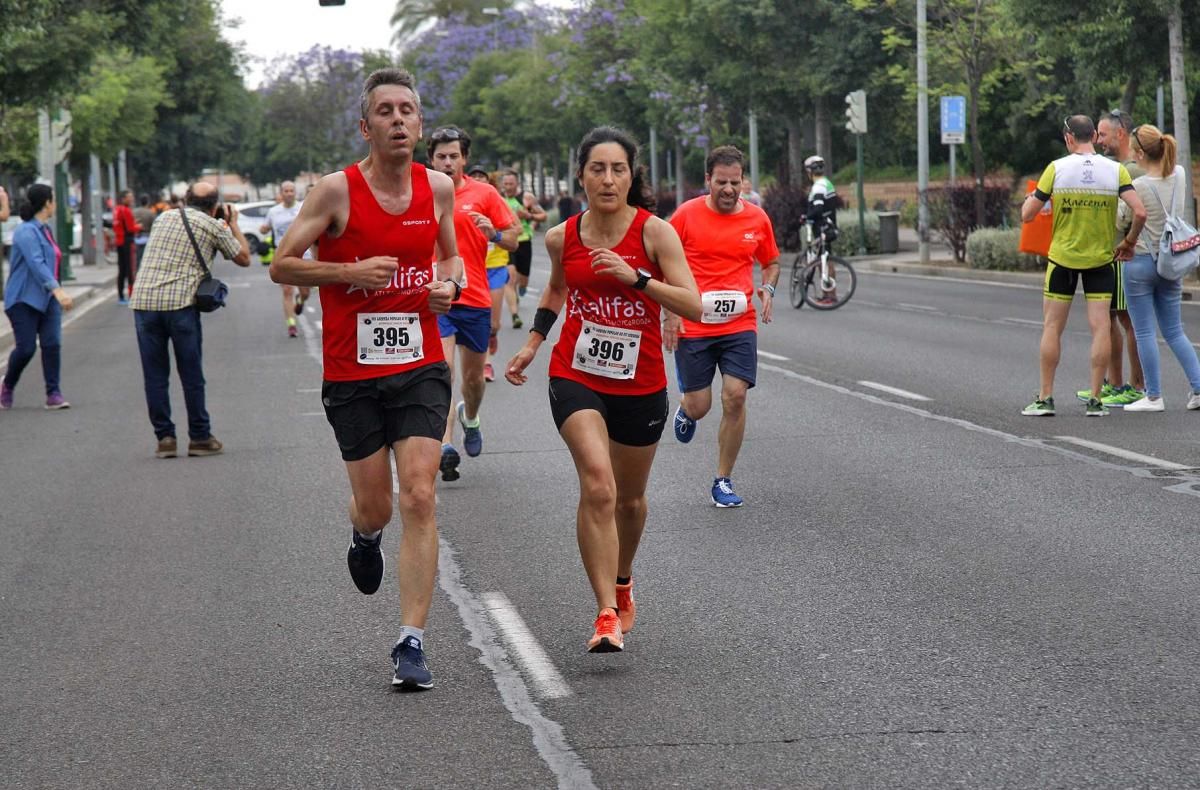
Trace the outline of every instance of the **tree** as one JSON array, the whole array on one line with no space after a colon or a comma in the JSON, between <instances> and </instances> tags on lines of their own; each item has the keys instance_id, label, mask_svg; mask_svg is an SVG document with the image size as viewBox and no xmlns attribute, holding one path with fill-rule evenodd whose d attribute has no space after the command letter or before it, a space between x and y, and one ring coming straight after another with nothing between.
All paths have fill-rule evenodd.
<instances>
[{"instance_id":1,"label":"tree","mask_svg":"<svg viewBox=\"0 0 1200 790\"><path fill-rule=\"evenodd\" d=\"M134 57L127 49L120 50L99 56L88 73L80 80L78 93L67 103L72 113L72 149L76 163L85 166L87 155L94 154L104 161L112 161L120 150L147 142L155 134L157 111L167 101L166 86L163 77L164 67L149 56Z\"/></svg>"},{"instance_id":2,"label":"tree","mask_svg":"<svg viewBox=\"0 0 1200 790\"><path fill-rule=\"evenodd\" d=\"M391 26L395 28L394 41L398 46L402 46L414 40L430 23L454 17L473 25L482 25L489 16L483 12L483 8L494 8L503 13L513 6L513 0L398 0L396 7L391 19Z\"/></svg>"}]
</instances>

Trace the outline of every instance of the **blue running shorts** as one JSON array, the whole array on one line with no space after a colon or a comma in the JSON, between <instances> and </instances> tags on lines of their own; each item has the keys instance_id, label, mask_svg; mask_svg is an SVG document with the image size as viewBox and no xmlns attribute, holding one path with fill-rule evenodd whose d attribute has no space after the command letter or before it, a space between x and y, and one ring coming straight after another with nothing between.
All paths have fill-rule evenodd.
<instances>
[{"instance_id":1,"label":"blue running shorts","mask_svg":"<svg viewBox=\"0 0 1200 790\"><path fill-rule=\"evenodd\" d=\"M692 338L681 337L675 354L677 377L681 392L685 393L710 388L717 367L723 374L730 375L744 381L752 388L756 383L757 357L757 335L755 331L748 330L728 335Z\"/></svg>"},{"instance_id":2,"label":"blue running shorts","mask_svg":"<svg viewBox=\"0 0 1200 790\"><path fill-rule=\"evenodd\" d=\"M456 343L478 353L486 353L491 335L491 308L483 308L459 306L450 308L448 313L438 316L439 333L442 338L456 335Z\"/></svg>"}]
</instances>

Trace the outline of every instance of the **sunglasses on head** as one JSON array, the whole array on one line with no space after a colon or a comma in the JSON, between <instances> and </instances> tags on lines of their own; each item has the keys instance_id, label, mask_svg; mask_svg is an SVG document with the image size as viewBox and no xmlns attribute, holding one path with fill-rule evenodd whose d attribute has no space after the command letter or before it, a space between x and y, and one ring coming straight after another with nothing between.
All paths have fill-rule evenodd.
<instances>
[{"instance_id":1,"label":"sunglasses on head","mask_svg":"<svg viewBox=\"0 0 1200 790\"><path fill-rule=\"evenodd\" d=\"M440 142L453 141L461 139L463 135L459 130L451 128L441 128L434 131L430 139L434 142Z\"/></svg>"}]
</instances>

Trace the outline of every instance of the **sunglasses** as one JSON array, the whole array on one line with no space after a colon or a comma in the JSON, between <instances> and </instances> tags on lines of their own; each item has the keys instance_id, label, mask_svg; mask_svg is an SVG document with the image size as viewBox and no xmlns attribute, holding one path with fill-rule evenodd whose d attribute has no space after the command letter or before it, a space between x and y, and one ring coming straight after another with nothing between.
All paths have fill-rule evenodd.
<instances>
[{"instance_id":1,"label":"sunglasses","mask_svg":"<svg viewBox=\"0 0 1200 790\"><path fill-rule=\"evenodd\" d=\"M1131 130L1131 143L1140 150L1143 150L1143 146L1140 142L1138 135L1142 125L1138 125Z\"/></svg>"},{"instance_id":2,"label":"sunglasses","mask_svg":"<svg viewBox=\"0 0 1200 790\"><path fill-rule=\"evenodd\" d=\"M463 133L456 129L450 128L441 128L434 131L430 139L434 142L443 142L459 140L463 138Z\"/></svg>"}]
</instances>

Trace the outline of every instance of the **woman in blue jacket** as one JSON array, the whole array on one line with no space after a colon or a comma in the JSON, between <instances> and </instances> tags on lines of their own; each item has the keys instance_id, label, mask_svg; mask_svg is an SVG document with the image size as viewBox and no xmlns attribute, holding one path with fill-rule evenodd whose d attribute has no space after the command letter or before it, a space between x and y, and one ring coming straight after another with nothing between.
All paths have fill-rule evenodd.
<instances>
[{"instance_id":1,"label":"woman in blue jacket","mask_svg":"<svg viewBox=\"0 0 1200 790\"><path fill-rule=\"evenodd\" d=\"M63 254L52 237L48 223L55 210L52 188L41 183L29 188L21 213L23 223L14 231L9 276L4 299L5 309L13 328L15 343L0 390L0 410L12 408L13 392L23 371L32 358L40 341L46 392L45 409L62 409L70 407L59 389L62 311L71 309L74 303L57 280Z\"/></svg>"}]
</instances>

